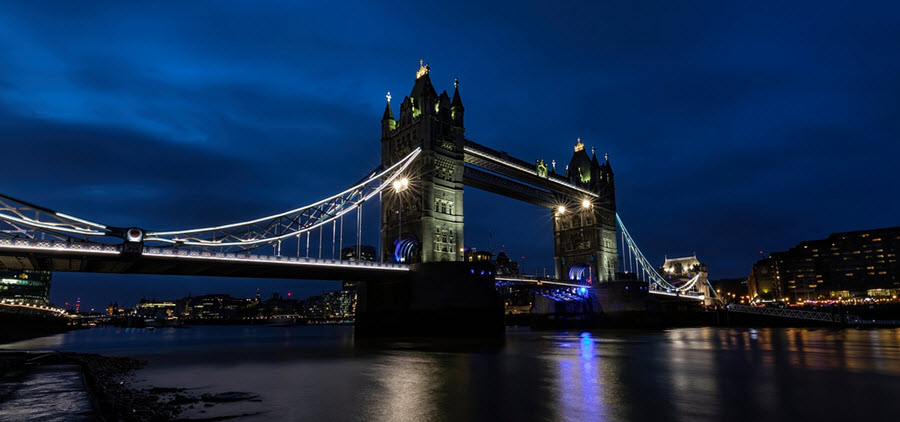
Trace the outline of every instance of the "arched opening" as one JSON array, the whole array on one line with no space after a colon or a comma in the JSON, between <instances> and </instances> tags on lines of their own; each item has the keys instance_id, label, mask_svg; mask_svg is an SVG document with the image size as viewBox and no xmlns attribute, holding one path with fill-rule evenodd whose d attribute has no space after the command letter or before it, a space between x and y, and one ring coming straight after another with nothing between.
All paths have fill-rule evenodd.
<instances>
[{"instance_id":1,"label":"arched opening","mask_svg":"<svg viewBox=\"0 0 900 422\"><path fill-rule=\"evenodd\" d=\"M400 263L415 263L419 261L420 257L420 244L414 237L407 237L409 238L399 239L394 241L394 261Z\"/></svg>"},{"instance_id":2,"label":"arched opening","mask_svg":"<svg viewBox=\"0 0 900 422\"><path fill-rule=\"evenodd\" d=\"M569 269L569 281L577 281L586 284L592 284L594 272L591 264L584 262L572 265Z\"/></svg>"}]
</instances>

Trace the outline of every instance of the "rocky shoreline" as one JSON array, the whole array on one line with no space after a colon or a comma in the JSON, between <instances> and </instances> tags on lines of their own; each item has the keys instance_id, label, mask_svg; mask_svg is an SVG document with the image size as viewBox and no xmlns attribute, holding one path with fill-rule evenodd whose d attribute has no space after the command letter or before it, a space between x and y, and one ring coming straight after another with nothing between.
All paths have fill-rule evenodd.
<instances>
[{"instance_id":1,"label":"rocky shoreline","mask_svg":"<svg viewBox=\"0 0 900 422\"><path fill-rule=\"evenodd\" d=\"M8 384L24 379L23 375L41 366L76 365L80 368L86 390L97 419L105 421L123 421L148 422L180 420L185 421L217 421L252 415L243 413L203 417L207 410L217 404L244 401L261 402L258 394L242 392L226 392L215 394L191 394L183 388L160 387L138 388L133 372L145 366L147 362L126 357L114 357L89 354L50 352L10 352L0 355L0 377ZM0 396L0 405L11 398Z\"/></svg>"}]
</instances>

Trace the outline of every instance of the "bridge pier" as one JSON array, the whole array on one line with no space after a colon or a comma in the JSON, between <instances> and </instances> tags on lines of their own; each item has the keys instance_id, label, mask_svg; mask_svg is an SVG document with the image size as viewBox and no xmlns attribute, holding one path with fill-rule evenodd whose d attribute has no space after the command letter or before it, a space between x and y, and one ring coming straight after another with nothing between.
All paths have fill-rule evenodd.
<instances>
[{"instance_id":1,"label":"bridge pier","mask_svg":"<svg viewBox=\"0 0 900 422\"><path fill-rule=\"evenodd\" d=\"M472 338L502 338L504 334L503 303L495 288L494 269L490 263L478 262L433 262L412 265L409 277L386 281L375 281L361 282L358 286L357 309L355 335L359 338L390 337L449 337Z\"/></svg>"}]
</instances>

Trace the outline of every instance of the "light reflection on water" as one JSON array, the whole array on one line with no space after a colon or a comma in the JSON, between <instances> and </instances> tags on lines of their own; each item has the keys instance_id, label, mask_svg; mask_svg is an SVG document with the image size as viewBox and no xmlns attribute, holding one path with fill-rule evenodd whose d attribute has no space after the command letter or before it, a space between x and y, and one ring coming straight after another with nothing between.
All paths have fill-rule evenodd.
<instances>
[{"instance_id":1,"label":"light reflection on water","mask_svg":"<svg viewBox=\"0 0 900 422\"><path fill-rule=\"evenodd\" d=\"M391 342L364 346L353 341L352 327L330 326L272 327L209 327L155 330L106 328L79 331L2 346L8 349L49 349L131 356L149 360L149 365L137 373L141 385L190 387L192 392L248 391L261 394L262 402L218 405L204 413L188 414L206 417L249 412L264 412L237 420L521 420L608 421L631 420L733 421L818 419L823 420L893 420L896 395L900 390L900 330L762 329L691 328L651 332L646 331L540 332L510 328L504 347L466 346Z\"/></svg>"}]
</instances>

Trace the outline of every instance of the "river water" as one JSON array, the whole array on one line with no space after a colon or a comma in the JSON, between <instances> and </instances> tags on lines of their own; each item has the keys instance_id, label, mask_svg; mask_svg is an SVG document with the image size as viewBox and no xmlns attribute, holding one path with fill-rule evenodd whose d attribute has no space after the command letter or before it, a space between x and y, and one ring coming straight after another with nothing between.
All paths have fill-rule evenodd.
<instances>
[{"instance_id":1,"label":"river water","mask_svg":"<svg viewBox=\"0 0 900 422\"><path fill-rule=\"evenodd\" d=\"M352 326L199 326L177 329L94 328L1 346L6 349L57 350L126 356L149 360L147 366L136 373L137 386L186 387L194 394L239 391L259 394L261 401L230 403L192 409L184 416L197 418L245 414L234 421L289 420L430 421L494 420L599 421L709 421L900 420L900 330L682 328L662 331L536 331L509 327L504 346L450 343L387 342L371 345L354 342Z\"/></svg>"}]
</instances>

